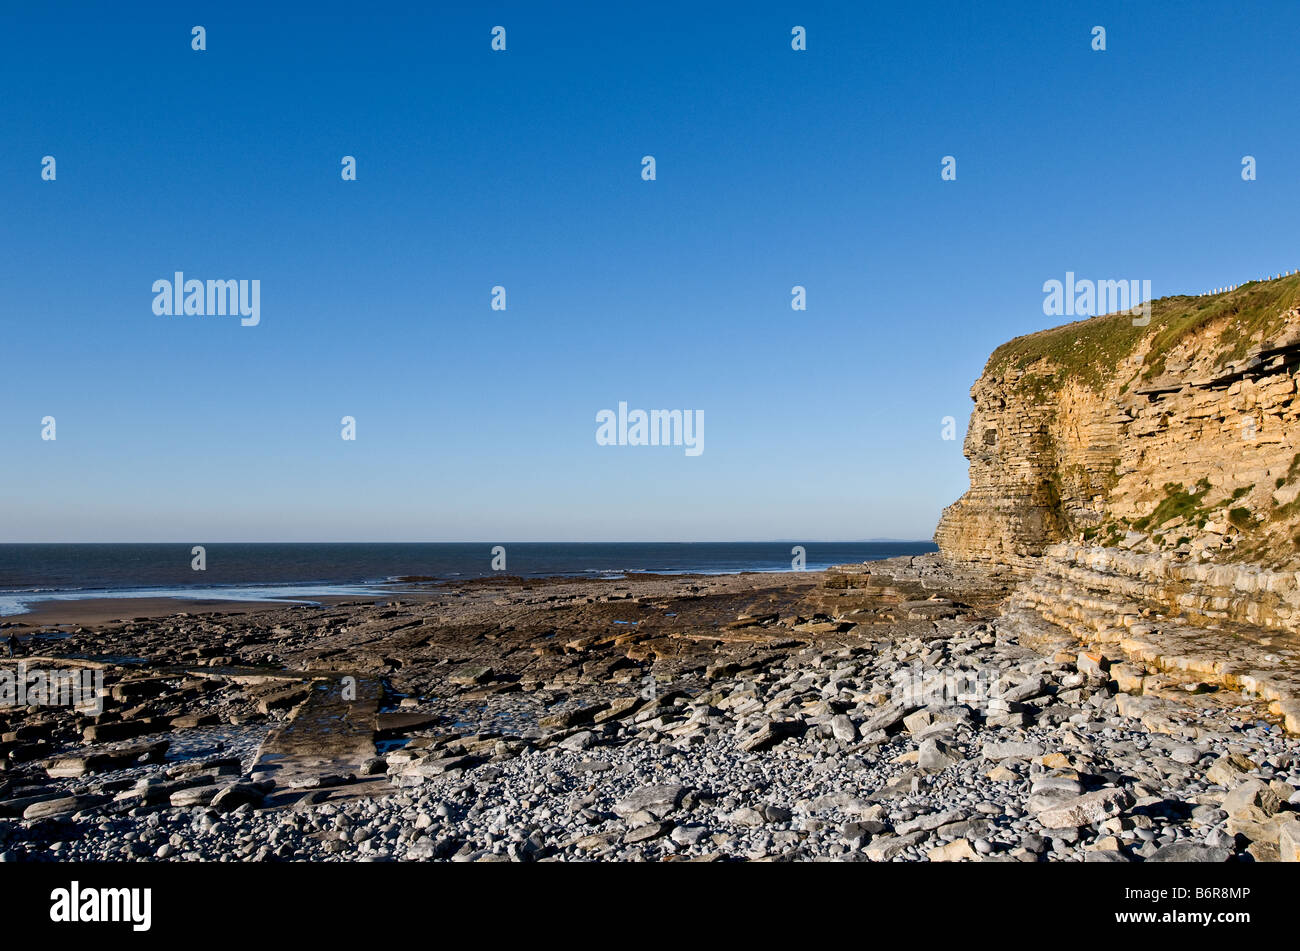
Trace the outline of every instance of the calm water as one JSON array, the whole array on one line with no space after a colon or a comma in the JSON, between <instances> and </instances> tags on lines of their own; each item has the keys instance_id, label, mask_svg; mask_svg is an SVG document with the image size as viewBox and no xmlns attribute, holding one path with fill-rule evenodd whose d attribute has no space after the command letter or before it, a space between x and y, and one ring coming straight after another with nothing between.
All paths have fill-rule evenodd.
<instances>
[{"instance_id":1,"label":"calm water","mask_svg":"<svg viewBox=\"0 0 1300 951\"><path fill-rule=\"evenodd\" d=\"M314 595L372 593L369 587L411 577L455 580L493 574L491 543L388 543L286 544L206 544L206 571L193 571L190 544L140 544L0 545L0 615L21 613L32 602L100 597L196 597L309 599ZM748 543L506 543L506 574L529 577L570 576L614 577L631 572L690 573L723 573L791 570L793 542ZM930 542L804 543L807 569L936 551Z\"/></svg>"}]
</instances>

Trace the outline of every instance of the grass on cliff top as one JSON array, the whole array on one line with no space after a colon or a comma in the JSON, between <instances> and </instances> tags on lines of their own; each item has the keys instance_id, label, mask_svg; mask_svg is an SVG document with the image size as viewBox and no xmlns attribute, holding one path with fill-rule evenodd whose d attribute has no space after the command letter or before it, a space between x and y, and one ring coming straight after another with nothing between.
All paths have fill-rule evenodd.
<instances>
[{"instance_id":1,"label":"grass on cliff top","mask_svg":"<svg viewBox=\"0 0 1300 951\"><path fill-rule=\"evenodd\" d=\"M1261 337L1266 341L1282 327L1284 313L1300 304L1300 274L1274 280L1250 282L1230 292L1202 297L1174 296L1153 301L1151 322L1145 327L1133 327L1133 314L1123 313L1094 317L1016 338L994 350L985 372L997 374L1011 368L1026 368L1045 358L1053 367L1037 384L1056 385L1073 378L1099 391L1114 375L1119 364L1148 336L1152 340L1140 377L1147 382L1163 373L1169 352L1186 336L1219 321L1226 325L1217 355L1221 363L1242 358Z\"/></svg>"}]
</instances>

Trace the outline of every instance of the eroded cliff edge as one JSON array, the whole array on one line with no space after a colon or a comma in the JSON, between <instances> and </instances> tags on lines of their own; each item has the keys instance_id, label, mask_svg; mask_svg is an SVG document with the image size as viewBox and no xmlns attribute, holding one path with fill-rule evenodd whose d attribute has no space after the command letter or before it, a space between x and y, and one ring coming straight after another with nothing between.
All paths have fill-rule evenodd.
<instances>
[{"instance_id":1,"label":"eroded cliff edge","mask_svg":"<svg viewBox=\"0 0 1300 951\"><path fill-rule=\"evenodd\" d=\"M1300 730L1300 523L1300 395L1300 275L1246 284L1228 293L1157 300L1145 326L1126 313L1092 318L1012 340L995 351L971 392L975 404L963 450L970 463L970 489L944 512L934 538L948 563L1012 568L1024 579L1007 608L1006 623L1022 625L1026 637L1048 643L1065 635L1136 665L1138 672L1175 671L1246 691L1267 702Z\"/></svg>"}]
</instances>

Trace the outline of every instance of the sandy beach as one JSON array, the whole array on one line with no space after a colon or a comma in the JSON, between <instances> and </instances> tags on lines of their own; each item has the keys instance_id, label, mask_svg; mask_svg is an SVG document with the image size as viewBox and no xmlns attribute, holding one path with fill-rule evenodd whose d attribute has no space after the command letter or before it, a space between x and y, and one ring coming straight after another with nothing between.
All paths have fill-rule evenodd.
<instances>
[{"instance_id":1,"label":"sandy beach","mask_svg":"<svg viewBox=\"0 0 1300 951\"><path fill-rule=\"evenodd\" d=\"M246 613L280 606L275 602L239 602L215 599L137 598L102 598L61 601L44 601L35 603L24 613L0 618L0 630L15 631L21 638L39 630L68 629L167 617L183 613L193 615Z\"/></svg>"}]
</instances>

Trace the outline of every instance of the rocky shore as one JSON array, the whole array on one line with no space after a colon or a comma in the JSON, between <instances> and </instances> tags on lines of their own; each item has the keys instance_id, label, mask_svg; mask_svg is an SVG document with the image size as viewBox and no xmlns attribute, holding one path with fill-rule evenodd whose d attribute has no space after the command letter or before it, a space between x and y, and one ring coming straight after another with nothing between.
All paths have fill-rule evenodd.
<instances>
[{"instance_id":1,"label":"rocky shore","mask_svg":"<svg viewBox=\"0 0 1300 951\"><path fill-rule=\"evenodd\" d=\"M1270 700L1229 677L1145 662L1121 646L1043 619L1017 578L924 556L783 575L639 577L616 581L491 579L465 585L428 585L417 598L120 621L25 641L22 661L31 667L91 669L103 674L99 712L52 706L0 709L0 859L28 860L395 861L701 860L992 861L1300 861L1300 748Z\"/></svg>"}]
</instances>

